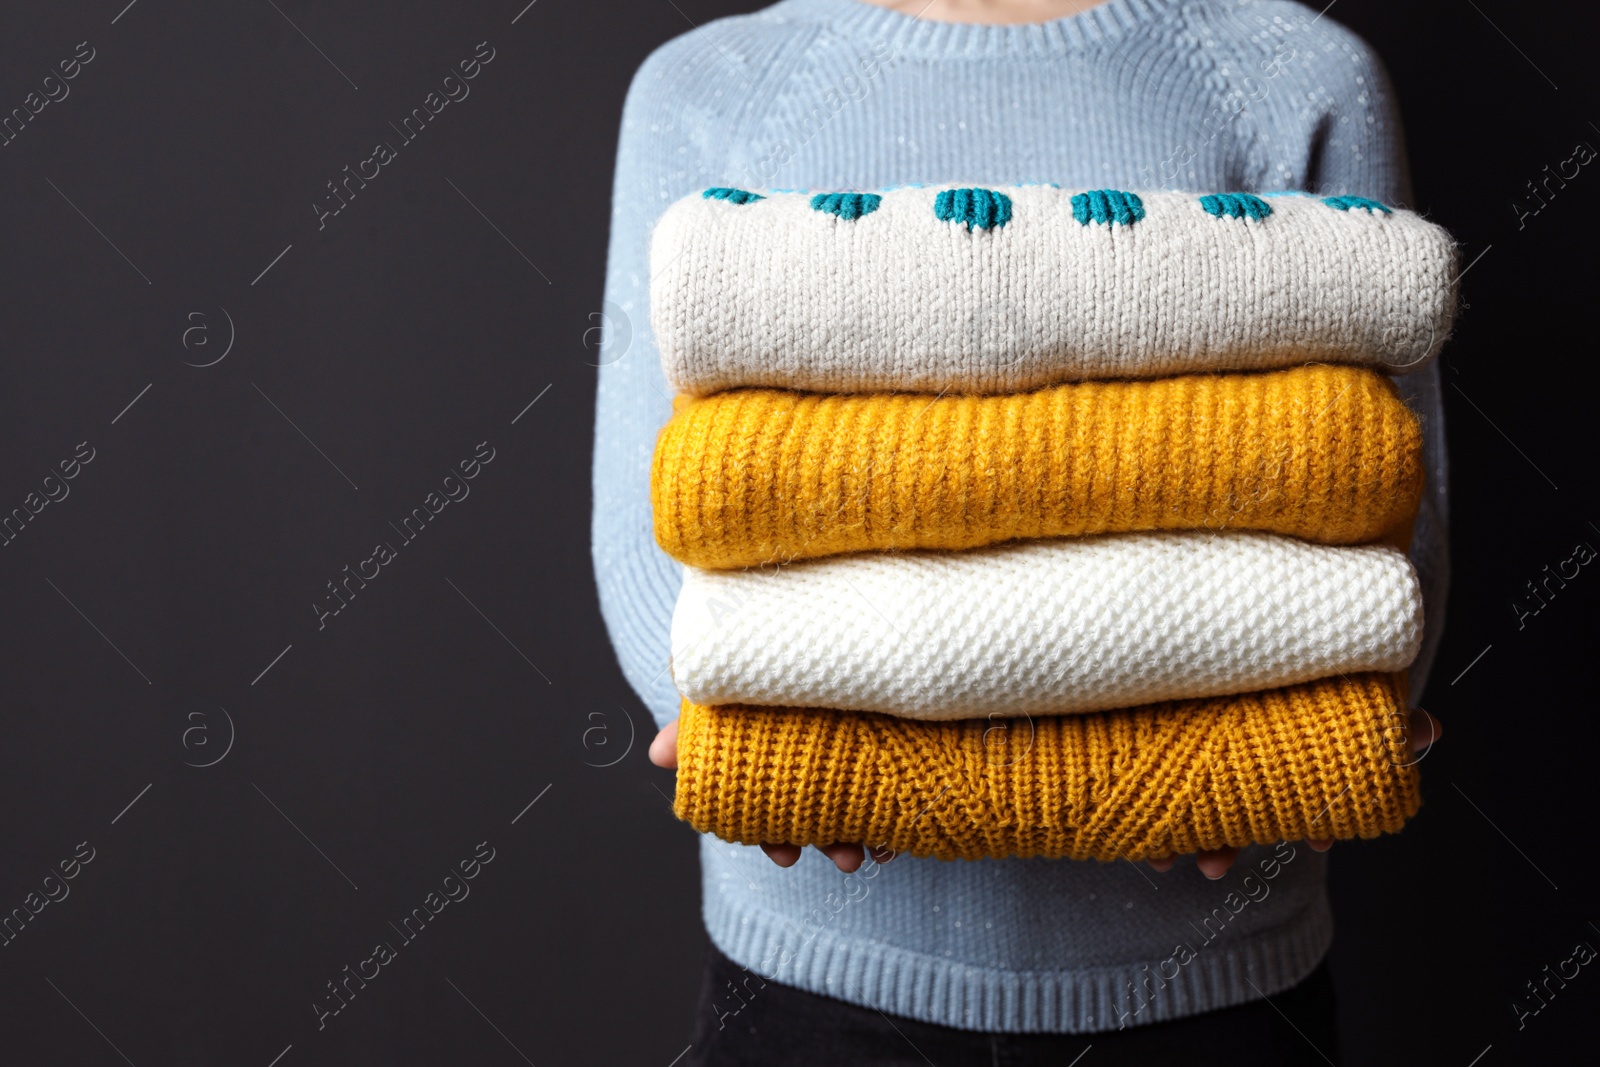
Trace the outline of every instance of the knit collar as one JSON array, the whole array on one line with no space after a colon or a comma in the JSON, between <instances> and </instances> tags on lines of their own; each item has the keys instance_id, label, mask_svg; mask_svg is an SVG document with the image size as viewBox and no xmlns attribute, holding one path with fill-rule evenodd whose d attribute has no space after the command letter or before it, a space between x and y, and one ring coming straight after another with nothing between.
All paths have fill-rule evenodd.
<instances>
[{"instance_id":1,"label":"knit collar","mask_svg":"<svg viewBox=\"0 0 1600 1067\"><path fill-rule=\"evenodd\" d=\"M1005 25L943 22L919 18L860 0L782 0L768 9L773 14L823 20L837 31L875 42L885 42L900 54L984 57L1008 57L1053 54L1115 40L1177 9L1183 0L1109 0L1083 12L1041 23Z\"/></svg>"}]
</instances>

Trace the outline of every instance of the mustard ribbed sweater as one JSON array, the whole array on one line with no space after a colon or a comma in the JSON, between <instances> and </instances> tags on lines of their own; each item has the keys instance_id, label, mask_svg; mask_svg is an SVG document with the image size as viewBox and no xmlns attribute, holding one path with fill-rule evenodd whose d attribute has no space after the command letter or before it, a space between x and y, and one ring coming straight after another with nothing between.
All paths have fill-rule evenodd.
<instances>
[{"instance_id":1,"label":"mustard ribbed sweater","mask_svg":"<svg viewBox=\"0 0 1600 1067\"><path fill-rule=\"evenodd\" d=\"M657 440L652 476L654 527L659 545L682 562L705 568L734 568L856 551L917 548L962 549L1013 539L1175 529L1238 529L1277 532L1326 543L1358 543L1386 536L1402 542L1423 490L1422 430L1387 378L1362 367L1313 365L1269 373L1188 376L1147 381L1077 383L1003 396L821 395L755 388L684 401Z\"/></svg>"},{"instance_id":2,"label":"mustard ribbed sweater","mask_svg":"<svg viewBox=\"0 0 1600 1067\"><path fill-rule=\"evenodd\" d=\"M1368 672L1250 694L1157 704L1126 710L1060 717L917 722L876 713L683 704L679 726L676 814L699 830L738 843L783 842L801 845L853 841L941 859L1019 856L1139 860L1206 849L1312 838L1370 837L1398 830L1419 806L1418 778L1408 744L1403 676Z\"/></svg>"}]
</instances>

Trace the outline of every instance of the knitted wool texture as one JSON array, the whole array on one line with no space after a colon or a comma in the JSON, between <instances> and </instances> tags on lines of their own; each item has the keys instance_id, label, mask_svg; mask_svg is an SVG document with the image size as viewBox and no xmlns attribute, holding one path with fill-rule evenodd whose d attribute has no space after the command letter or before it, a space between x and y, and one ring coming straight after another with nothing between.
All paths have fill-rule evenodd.
<instances>
[{"instance_id":1,"label":"knitted wool texture","mask_svg":"<svg viewBox=\"0 0 1600 1067\"><path fill-rule=\"evenodd\" d=\"M1420 804L1417 771L1408 744L1403 676L1374 673L1337 677L1269 691L1077 716L925 723L869 713L683 704L679 725L676 814L696 828L733 842L814 845L856 840L919 856L971 859L1014 856L1134 861L1207 849L1308 838L1356 838L1398 831Z\"/></svg>"},{"instance_id":2,"label":"knitted wool texture","mask_svg":"<svg viewBox=\"0 0 1600 1067\"><path fill-rule=\"evenodd\" d=\"M1278 368L1314 360L1403 369L1435 354L1449 332L1456 302L1455 245L1445 230L1406 210L1337 204L1306 195L1202 197L1185 193L1099 191L1098 205L1139 203L1141 212L1098 210L1072 190L1039 185L963 191L968 198L951 200L947 185L885 191L875 209L859 215L815 208L810 194L772 192L743 202L696 192L670 206L654 230L650 251L651 321L667 379L679 392L701 395L742 386L770 386L830 392L904 390L1002 393L1086 378L1152 377L1199 371Z\"/></svg>"},{"instance_id":3,"label":"knitted wool texture","mask_svg":"<svg viewBox=\"0 0 1600 1067\"><path fill-rule=\"evenodd\" d=\"M1343 8L1265 0L1109 0L1072 17L1038 25L989 26L932 22L858 0L781 0L772 8L691 28L648 60L631 87L621 129L606 284L609 329L600 334L593 515L595 569L604 616L625 673L659 726L677 717L681 704L669 673L669 624L684 568L659 548L650 530L650 449L671 410L647 303L649 231L668 204L710 186L803 188L819 192L958 178L972 186L1055 180L1071 187L1148 188L1171 182L1195 190L1313 188L1411 204L1396 95L1375 54L1335 21ZM1181 861L1157 892L1125 864L1006 861L955 864L903 856L875 879L845 878L819 854L780 871L763 853L702 835L703 913L711 942L739 964L798 988L880 1011L970 1031L1092 1033L1222 1008L1290 989L1322 960L1332 934L1322 856L1300 846L1277 872L1270 897L1247 907L1152 1000L1142 982L1219 902L1226 890ZM1424 423L1429 482L1413 552L1429 600L1425 660L1441 634L1448 572L1446 458L1437 364L1397 380ZM741 280L732 270L720 281L737 301ZM645 901L663 898L668 886L641 884ZM1216 226L1255 227L1249 220L1206 219Z\"/></svg>"},{"instance_id":4,"label":"knitted wool texture","mask_svg":"<svg viewBox=\"0 0 1600 1067\"><path fill-rule=\"evenodd\" d=\"M1369 369L1311 366L1260 374L1194 375L1151 381L1078 383L1005 396L817 395L746 389L684 403L657 438L651 488L656 539L669 554L696 567L733 568L865 550L919 548L962 549L1014 539L1165 529L1244 529L1282 533L1325 543L1360 543L1407 527L1424 487L1421 427L1388 380Z\"/></svg>"},{"instance_id":5,"label":"knitted wool texture","mask_svg":"<svg viewBox=\"0 0 1600 1067\"><path fill-rule=\"evenodd\" d=\"M1019 542L963 552L866 553L763 570L687 571L672 625L672 674L683 697L699 704L752 704L854 709L930 719L1080 712L1272 688L1342 673L1403 670L1415 657L1422 637L1422 597L1415 573L1404 553L1387 546L1325 546L1270 534L1178 532Z\"/></svg>"}]
</instances>

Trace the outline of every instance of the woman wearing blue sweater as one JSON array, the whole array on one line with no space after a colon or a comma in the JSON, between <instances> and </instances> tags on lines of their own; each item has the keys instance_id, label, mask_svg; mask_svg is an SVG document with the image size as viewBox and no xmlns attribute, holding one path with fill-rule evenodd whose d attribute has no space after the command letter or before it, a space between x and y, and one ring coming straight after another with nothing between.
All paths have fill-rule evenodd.
<instances>
[{"instance_id":1,"label":"woman wearing blue sweater","mask_svg":"<svg viewBox=\"0 0 1600 1067\"><path fill-rule=\"evenodd\" d=\"M648 329L648 234L663 209L700 188L872 189L913 182L1054 183L1077 188L1316 191L1408 204L1408 180L1397 110L1383 68L1361 40L1314 10L1283 0L783 0L757 13L710 23L659 48L637 72L625 106L616 174L606 289L609 314L632 322L631 343L612 330L600 370L594 477L593 553L603 610L624 671L662 728L651 757L671 766L677 699L668 667L669 625L681 572L652 540L648 471L655 434L670 415L670 397ZM864 856L859 845L815 851L737 846L702 837L703 912L713 946L688 1063L1070 1064L1092 1046L1085 1067L1180 1055L1187 1064L1319 1064L1338 1060L1331 985L1322 962L1333 934L1320 841L1206 854L1158 866L1041 860L961 862ZM1415 702L1437 646L1447 577L1445 467L1436 362L1399 380L1403 393L1424 421L1429 481L1411 552L1426 591L1427 637L1410 679Z\"/></svg>"}]
</instances>

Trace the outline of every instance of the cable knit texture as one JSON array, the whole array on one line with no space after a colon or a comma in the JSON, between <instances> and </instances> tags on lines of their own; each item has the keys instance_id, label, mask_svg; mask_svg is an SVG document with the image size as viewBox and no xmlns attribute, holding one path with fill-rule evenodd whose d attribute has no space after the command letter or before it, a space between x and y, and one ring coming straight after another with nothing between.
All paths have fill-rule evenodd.
<instances>
[{"instance_id":1,"label":"cable knit texture","mask_svg":"<svg viewBox=\"0 0 1600 1067\"><path fill-rule=\"evenodd\" d=\"M1013 539L1161 529L1241 529L1279 532L1328 543L1366 542L1410 524L1423 490L1422 433L1417 421L1381 374L1359 368L1315 366L1262 374L1198 375L1144 382L1086 382L1007 396L817 395L744 389L689 402L670 421L657 441L652 482L656 538L666 551L687 564L715 568L751 566L868 549L926 548L961 549Z\"/></svg>"},{"instance_id":2,"label":"cable knit texture","mask_svg":"<svg viewBox=\"0 0 1600 1067\"><path fill-rule=\"evenodd\" d=\"M818 212L810 195L772 192L746 205L693 193L670 207L655 230L651 251L651 319L668 381L681 392L702 394L743 386L774 386L833 392L891 390L1010 392L1068 380L1159 376L1198 371L1276 368L1312 360L1409 368L1434 355L1448 334L1456 303L1455 244L1444 230L1407 211L1337 208L1317 198L1139 192L1140 217L1094 223L1088 197L1129 196L1117 190L1082 191L1035 185L994 190L922 187L887 190L869 214ZM938 209L946 202L972 205L960 218Z\"/></svg>"},{"instance_id":3,"label":"cable knit texture","mask_svg":"<svg viewBox=\"0 0 1600 1067\"><path fill-rule=\"evenodd\" d=\"M928 723L866 713L685 704L680 718L675 812L698 829L740 843L783 842L805 845L857 841L942 860L1011 856L1133 861L1206 849L1312 838L1368 838L1397 831L1419 806L1418 777L1409 748L1403 679L1399 675L1357 674L1266 691L1084 715Z\"/></svg>"},{"instance_id":4,"label":"cable knit texture","mask_svg":"<svg viewBox=\"0 0 1600 1067\"><path fill-rule=\"evenodd\" d=\"M673 674L681 694L697 703L846 708L928 719L1095 711L1173 699L1239 693L1352 672L1403 670L1417 654L1422 632L1422 602L1415 573L1403 553L1386 546L1332 547L1267 534L1166 533L1023 542L966 552L868 553L759 571L687 571L672 625Z\"/></svg>"},{"instance_id":5,"label":"cable knit texture","mask_svg":"<svg viewBox=\"0 0 1600 1067\"><path fill-rule=\"evenodd\" d=\"M1380 62L1331 12L1282 0L1111 0L1082 14L1036 26L940 25L850 0L785 0L755 14L703 23L653 53L636 74L621 121L603 312L594 444L593 556L600 603L623 670L658 725L676 718L680 704L669 670L669 628L683 569L654 542L650 496L651 449L673 403L649 320L649 233L670 203L713 186L833 192L959 179L974 188L1052 181L1077 190L1302 191L1411 204L1398 107ZM710 938L733 959L768 978L896 1015L973 1030L1091 1032L1205 1012L1281 991L1303 978L1326 952L1332 929L1321 853L1288 845L1267 899L1241 910L1155 998L1136 997L1130 986L1162 962L1249 872L1277 856L1273 848L1248 847L1228 880L1208 882L1188 859L1150 881L1131 865L1019 859L953 864L909 857L847 877L812 849L793 868L778 869L756 848L733 845L702 835L703 913ZM1423 650L1410 672L1412 694L1420 692L1441 633L1448 573L1448 479L1436 359L1395 383L1422 423L1427 485L1410 553L1423 581L1427 619ZM1207 219L1218 226L1252 226L1247 220Z\"/></svg>"}]
</instances>

